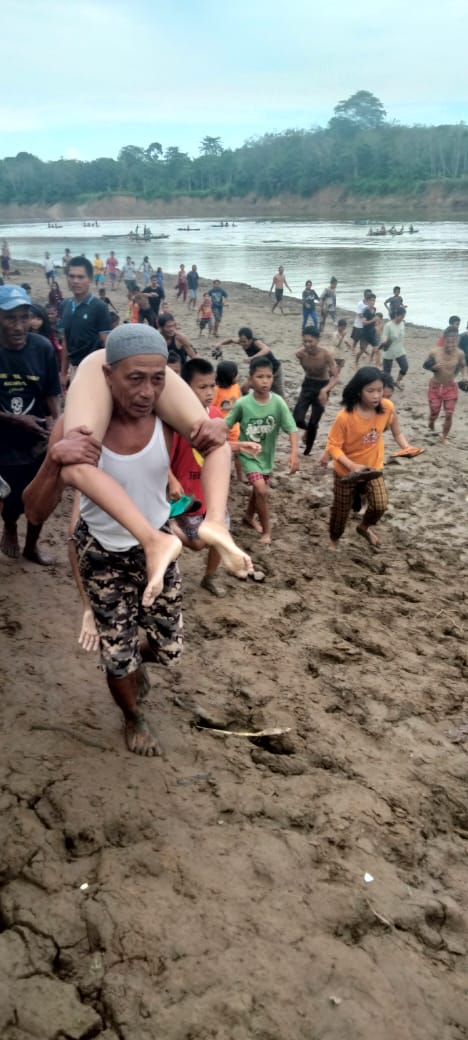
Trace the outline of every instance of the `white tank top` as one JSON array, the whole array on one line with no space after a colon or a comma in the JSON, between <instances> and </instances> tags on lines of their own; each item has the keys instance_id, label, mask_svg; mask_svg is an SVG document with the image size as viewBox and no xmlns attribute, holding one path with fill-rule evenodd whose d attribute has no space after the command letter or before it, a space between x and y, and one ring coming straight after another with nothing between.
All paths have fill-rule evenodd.
<instances>
[{"instance_id":1,"label":"white tank top","mask_svg":"<svg viewBox=\"0 0 468 1040\"><path fill-rule=\"evenodd\" d=\"M166 497L166 490L168 479L169 457L165 440L163 426L160 420L156 417L153 435L147 445L139 452L129 455L118 454L103 446L99 464L99 468L109 475L126 490L131 499L154 528L160 529L168 520L170 507ZM81 495L80 504L80 513L87 525L90 533L106 550L114 552L123 552L137 545L137 541L128 531L85 495Z\"/></svg>"}]
</instances>

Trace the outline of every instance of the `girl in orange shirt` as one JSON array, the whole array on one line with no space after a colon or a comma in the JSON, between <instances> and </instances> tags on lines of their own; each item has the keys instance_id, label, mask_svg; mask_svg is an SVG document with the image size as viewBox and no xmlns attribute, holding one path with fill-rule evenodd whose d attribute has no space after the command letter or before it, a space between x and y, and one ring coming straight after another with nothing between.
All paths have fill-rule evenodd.
<instances>
[{"instance_id":1,"label":"girl in orange shirt","mask_svg":"<svg viewBox=\"0 0 468 1040\"><path fill-rule=\"evenodd\" d=\"M401 431L392 400L383 397L384 386L381 371L375 367L365 366L357 372L344 388L342 400L343 408L338 414L330 430L326 449L334 464L334 496L330 518L330 532L331 546L334 551L345 529L356 485L365 486L367 508L357 527L358 534L365 538L373 548L379 548L380 540L370 528L376 524L386 510L388 503L387 491L382 474L384 459L384 431L389 429L401 449L408 450L410 446Z\"/></svg>"}]
</instances>

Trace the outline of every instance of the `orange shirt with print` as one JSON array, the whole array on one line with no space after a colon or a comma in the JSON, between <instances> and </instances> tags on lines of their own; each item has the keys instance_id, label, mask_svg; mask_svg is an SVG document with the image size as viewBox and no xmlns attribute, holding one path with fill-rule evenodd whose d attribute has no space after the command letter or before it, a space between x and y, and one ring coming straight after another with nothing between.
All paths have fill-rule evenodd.
<instances>
[{"instance_id":1,"label":"orange shirt with print","mask_svg":"<svg viewBox=\"0 0 468 1040\"><path fill-rule=\"evenodd\" d=\"M334 462L335 472L341 477L350 472L344 465L337 461L340 456L344 454L354 463L382 470L384 462L384 441L383 434L392 421L395 411L393 403L390 399L384 398L381 403L382 413L376 413L369 415L362 415L356 406L351 413L343 409L339 412L329 432L327 450Z\"/></svg>"},{"instance_id":2,"label":"orange shirt with print","mask_svg":"<svg viewBox=\"0 0 468 1040\"><path fill-rule=\"evenodd\" d=\"M238 383L234 383L228 388L223 388L216 386L215 395L213 405L221 411L223 418L225 418L235 403L241 396L241 391ZM228 437L229 441L238 441L240 433L240 426L237 422L228 432Z\"/></svg>"}]
</instances>

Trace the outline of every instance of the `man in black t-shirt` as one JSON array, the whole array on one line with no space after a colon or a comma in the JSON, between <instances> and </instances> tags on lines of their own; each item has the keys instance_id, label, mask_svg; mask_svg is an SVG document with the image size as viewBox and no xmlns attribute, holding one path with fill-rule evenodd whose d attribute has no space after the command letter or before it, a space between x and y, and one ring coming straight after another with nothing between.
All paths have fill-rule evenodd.
<instances>
[{"instance_id":1,"label":"man in black t-shirt","mask_svg":"<svg viewBox=\"0 0 468 1040\"><path fill-rule=\"evenodd\" d=\"M164 289L159 285L155 275L151 275L150 285L145 288L142 292L149 297L151 309L156 319L158 318L160 306L162 301L165 297Z\"/></svg>"},{"instance_id":2,"label":"man in black t-shirt","mask_svg":"<svg viewBox=\"0 0 468 1040\"><path fill-rule=\"evenodd\" d=\"M75 371L81 361L91 353L103 347L111 326L110 316L106 303L93 295L91 289L93 282L93 266L86 257L78 256L70 260L68 271L68 282L73 295L71 299L66 300L62 312L62 321L64 332L64 340L62 350L61 378L62 386L66 385L68 378L72 379Z\"/></svg>"},{"instance_id":3,"label":"man in black t-shirt","mask_svg":"<svg viewBox=\"0 0 468 1040\"><path fill-rule=\"evenodd\" d=\"M22 493L37 473L46 454L49 427L60 414L61 390L54 348L47 339L29 331L31 316L31 301L24 289L16 285L0 286L0 472L12 490L4 502L3 511L4 528L0 544L0 551L12 558L17 558L20 553L17 532L17 521L23 510ZM39 550L37 543L42 525L28 523L23 555L34 562L45 565L53 562Z\"/></svg>"}]
</instances>

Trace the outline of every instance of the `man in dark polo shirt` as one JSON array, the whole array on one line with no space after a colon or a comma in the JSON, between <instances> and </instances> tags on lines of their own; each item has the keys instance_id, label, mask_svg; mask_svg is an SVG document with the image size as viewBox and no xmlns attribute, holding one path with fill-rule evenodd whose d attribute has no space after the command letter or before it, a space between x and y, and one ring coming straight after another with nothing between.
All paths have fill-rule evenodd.
<instances>
[{"instance_id":1,"label":"man in dark polo shirt","mask_svg":"<svg viewBox=\"0 0 468 1040\"><path fill-rule=\"evenodd\" d=\"M158 283L156 275L151 275L150 285L143 289L143 293L148 296L151 309L155 318L157 320L161 303L165 296L164 290Z\"/></svg>"},{"instance_id":2,"label":"man in dark polo shirt","mask_svg":"<svg viewBox=\"0 0 468 1040\"><path fill-rule=\"evenodd\" d=\"M62 313L62 321L64 332L64 339L62 351L61 378L64 387L68 379L72 380L77 367L84 358L94 351L103 347L111 326L110 316L106 303L93 295L91 289L93 282L93 266L85 256L77 256L70 260L68 270L68 282L74 297L65 301Z\"/></svg>"},{"instance_id":3,"label":"man in dark polo shirt","mask_svg":"<svg viewBox=\"0 0 468 1040\"><path fill-rule=\"evenodd\" d=\"M3 505L4 528L0 542L0 551L12 558L17 558L20 552L17 531L17 521L23 510L22 493L38 472L46 453L49 429L60 413L61 390L54 348L43 336L30 332L31 300L22 287L11 285L0 287L0 473L10 486L11 492L5 499ZM37 544L42 525L28 523L23 555L37 564L47 565L53 562L40 551Z\"/></svg>"}]
</instances>

